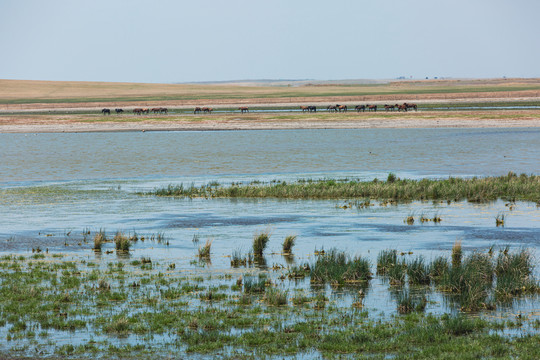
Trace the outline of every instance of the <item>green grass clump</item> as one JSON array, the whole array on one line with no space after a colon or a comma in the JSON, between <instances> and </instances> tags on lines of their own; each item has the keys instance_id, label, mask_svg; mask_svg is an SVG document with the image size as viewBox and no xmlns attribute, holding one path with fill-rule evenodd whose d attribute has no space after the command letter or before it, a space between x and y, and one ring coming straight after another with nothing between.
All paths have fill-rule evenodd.
<instances>
[{"instance_id":1,"label":"green grass clump","mask_svg":"<svg viewBox=\"0 0 540 360\"><path fill-rule=\"evenodd\" d=\"M102 246L106 241L107 243L107 238L104 230L100 229L98 233L95 234L94 239L94 245L93 249L96 251L101 251L102 247Z\"/></svg>"},{"instance_id":2,"label":"green grass clump","mask_svg":"<svg viewBox=\"0 0 540 360\"><path fill-rule=\"evenodd\" d=\"M462 255L463 253L461 245L461 241L456 241L453 246L452 249L452 267L455 268L459 267L461 265Z\"/></svg>"},{"instance_id":3,"label":"green grass clump","mask_svg":"<svg viewBox=\"0 0 540 360\"><path fill-rule=\"evenodd\" d=\"M367 259L360 257L350 258L346 253L335 249L331 249L323 254L318 256L316 262L312 265L310 274L311 278L311 282L318 283L322 283L329 282L335 285L343 285L347 283L365 282L372 278L372 274L370 270L371 265Z\"/></svg>"},{"instance_id":4,"label":"green grass clump","mask_svg":"<svg viewBox=\"0 0 540 360\"><path fill-rule=\"evenodd\" d=\"M529 250L524 249L511 253L507 250L500 252L495 265L495 272L497 281L495 289L496 298L502 301L510 300L512 297L521 295L525 293L533 293L538 292L539 288L538 282L534 279L533 274L534 265L532 256Z\"/></svg>"},{"instance_id":5,"label":"green grass clump","mask_svg":"<svg viewBox=\"0 0 540 360\"><path fill-rule=\"evenodd\" d=\"M246 266L247 262L247 258L246 257L242 255L242 251L239 249L237 249L233 251L231 258L231 266L234 267Z\"/></svg>"},{"instance_id":6,"label":"green grass clump","mask_svg":"<svg viewBox=\"0 0 540 360\"><path fill-rule=\"evenodd\" d=\"M393 249L395 250L383 250L378 254L377 259L377 274L380 275L385 275L390 268L396 265L397 261L397 250Z\"/></svg>"},{"instance_id":7,"label":"green grass clump","mask_svg":"<svg viewBox=\"0 0 540 360\"><path fill-rule=\"evenodd\" d=\"M420 298L413 297L408 291L403 291L399 293L397 301L398 305L397 309L400 314L405 314L410 313L414 311L416 312L420 312L424 311L427 304L427 298L424 296Z\"/></svg>"},{"instance_id":8,"label":"green grass clump","mask_svg":"<svg viewBox=\"0 0 540 360\"><path fill-rule=\"evenodd\" d=\"M440 256L433 260L430 267L430 277L436 282L434 283L438 283L443 276L449 271L450 265L448 261L445 257L441 256Z\"/></svg>"},{"instance_id":9,"label":"green grass clump","mask_svg":"<svg viewBox=\"0 0 540 360\"><path fill-rule=\"evenodd\" d=\"M256 257L262 257L265 249L269 241L270 235L269 231L265 231L255 234L253 241L253 252Z\"/></svg>"},{"instance_id":10,"label":"green grass clump","mask_svg":"<svg viewBox=\"0 0 540 360\"><path fill-rule=\"evenodd\" d=\"M201 259L209 259L211 250L212 240L208 239L207 240L204 245L200 246L198 249L198 257Z\"/></svg>"},{"instance_id":11,"label":"green grass clump","mask_svg":"<svg viewBox=\"0 0 540 360\"><path fill-rule=\"evenodd\" d=\"M250 276L245 276L244 279L244 292L247 293L263 293L265 292L266 286L268 280L266 276L262 274L259 274L258 278L257 278Z\"/></svg>"},{"instance_id":12,"label":"green grass clump","mask_svg":"<svg viewBox=\"0 0 540 360\"><path fill-rule=\"evenodd\" d=\"M287 292L273 287L270 287L266 289L264 298L265 302L269 304L269 305L278 306L282 306L287 305L288 301L287 300Z\"/></svg>"},{"instance_id":13,"label":"green grass clump","mask_svg":"<svg viewBox=\"0 0 540 360\"><path fill-rule=\"evenodd\" d=\"M426 265L423 257L417 257L412 261L408 263L407 268L407 272L408 276L409 284L414 285L429 285L430 281L430 267L427 263Z\"/></svg>"},{"instance_id":14,"label":"green grass clump","mask_svg":"<svg viewBox=\"0 0 540 360\"><path fill-rule=\"evenodd\" d=\"M121 232L117 232L113 240L115 244L115 247L117 251L126 252L130 250L131 244L129 237L125 235Z\"/></svg>"},{"instance_id":15,"label":"green grass clump","mask_svg":"<svg viewBox=\"0 0 540 360\"><path fill-rule=\"evenodd\" d=\"M295 235L288 235L284 240L283 245L282 243L283 253L286 254L290 254L295 243L297 236Z\"/></svg>"}]
</instances>

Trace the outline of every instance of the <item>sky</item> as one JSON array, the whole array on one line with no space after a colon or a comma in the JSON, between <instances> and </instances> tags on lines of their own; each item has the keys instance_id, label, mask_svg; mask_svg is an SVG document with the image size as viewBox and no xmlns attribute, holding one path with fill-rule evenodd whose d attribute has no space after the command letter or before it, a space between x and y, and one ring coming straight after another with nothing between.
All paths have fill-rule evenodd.
<instances>
[{"instance_id":1,"label":"sky","mask_svg":"<svg viewBox=\"0 0 540 360\"><path fill-rule=\"evenodd\" d=\"M458 78L540 77L540 0L528 0L245 0L0 0L0 79L163 83L268 79L308 79L321 80L417 78L449 77Z\"/></svg>"}]
</instances>

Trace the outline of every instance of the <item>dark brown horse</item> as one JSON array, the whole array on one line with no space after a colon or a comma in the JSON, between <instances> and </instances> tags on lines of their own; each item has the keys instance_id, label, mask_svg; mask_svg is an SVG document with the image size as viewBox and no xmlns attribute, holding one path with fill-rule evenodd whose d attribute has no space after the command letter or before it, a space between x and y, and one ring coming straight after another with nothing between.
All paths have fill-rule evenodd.
<instances>
[{"instance_id":1,"label":"dark brown horse","mask_svg":"<svg viewBox=\"0 0 540 360\"><path fill-rule=\"evenodd\" d=\"M388 105L386 104L384 105L385 111L394 111L395 109L395 105Z\"/></svg>"},{"instance_id":2,"label":"dark brown horse","mask_svg":"<svg viewBox=\"0 0 540 360\"><path fill-rule=\"evenodd\" d=\"M203 110L199 107L195 107L194 111L194 115L195 114L199 113Z\"/></svg>"},{"instance_id":3,"label":"dark brown horse","mask_svg":"<svg viewBox=\"0 0 540 360\"><path fill-rule=\"evenodd\" d=\"M336 112L338 111L336 106L334 105L329 105L327 108L328 111Z\"/></svg>"},{"instance_id":4,"label":"dark brown horse","mask_svg":"<svg viewBox=\"0 0 540 360\"><path fill-rule=\"evenodd\" d=\"M376 113L377 109L377 105L368 105L370 104L366 105L366 106L369 112L370 111L375 111Z\"/></svg>"},{"instance_id":5,"label":"dark brown horse","mask_svg":"<svg viewBox=\"0 0 540 360\"><path fill-rule=\"evenodd\" d=\"M399 112L403 111L407 112L407 106L405 104L401 105L397 105L396 103L397 108Z\"/></svg>"},{"instance_id":6,"label":"dark brown horse","mask_svg":"<svg viewBox=\"0 0 540 360\"><path fill-rule=\"evenodd\" d=\"M143 110L142 108L135 108L134 110L133 108L133 113L137 115L141 115Z\"/></svg>"},{"instance_id":7,"label":"dark brown horse","mask_svg":"<svg viewBox=\"0 0 540 360\"><path fill-rule=\"evenodd\" d=\"M102 115L110 115L111 111L109 110L111 109L105 108L100 111L104 114Z\"/></svg>"},{"instance_id":8,"label":"dark brown horse","mask_svg":"<svg viewBox=\"0 0 540 360\"><path fill-rule=\"evenodd\" d=\"M249 108L247 107L240 107L237 109L241 111L241 113L248 112L249 112Z\"/></svg>"},{"instance_id":9,"label":"dark brown horse","mask_svg":"<svg viewBox=\"0 0 540 360\"><path fill-rule=\"evenodd\" d=\"M366 106L364 105L357 105L355 108L357 112L361 112L359 111L365 112Z\"/></svg>"},{"instance_id":10,"label":"dark brown horse","mask_svg":"<svg viewBox=\"0 0 540 360\"><path fill-rule=\"evenodd\" d=\"M417 111L417 105L413 103L404 103L404 104L407 108L408 109L412 108L413 109L416 111Z\"/></svg>"},{"instance_id":11,"label":"dark brown horse","mask_svg":"<svg viewBox=\"0 0 540 360\"><path fill-rule=\"evenodd\" d=\"M124 110L120 108L116 108L115 111L117 114L123 113L124 111Z\"/></svg>"},{"instance_id":12,"label":"dark brown horse","mask_svg":"<svg viewBox=\"0 0 540 360\"><path fill-rule=\"evenodd\" d=\"M203 107L202 110L204 113L211 113L213 110L213 108L207 107Z\"/></svg>"},{"instance_id":13,"label":"dark brown horse","mask_svg":"<svg viewBox=\"0 0 540 360\"><path fill-rule=\"evenodd\" d=\"M308 106L308 111L311 112L315 112L317 111L316 106Z\"/></svg>"},{"instance_id":14,"label":"dark brown horse","mask_svg":"<svg viewBox=\"0 0 540 360\"><path fill-rule=\"evenodd\" d=\"M163 114L168 114L168 109L166 108L162 108L164 107L160 108L160 113Z\"/></svg>"},{"instance_id":15,"label":"dark brown horse","mask_svg":"<svg viewBox=\"0 0 540 360\"><path fill-rule=\"evenodd\" d=\"M149 108L142 108L142 109L141 113L144 114L149 114L150 110Z\"/></svg>"},{"instance_id":16,"label":"dark brown horse","mask_svg":"<svg viewBox=\"0 0 540 360\"><path fill-rule=\"evenodd\" d=\"M161 112L161 108L152 108L151 110L154 114L159 113Z\"/></svg>"}]
</instances>

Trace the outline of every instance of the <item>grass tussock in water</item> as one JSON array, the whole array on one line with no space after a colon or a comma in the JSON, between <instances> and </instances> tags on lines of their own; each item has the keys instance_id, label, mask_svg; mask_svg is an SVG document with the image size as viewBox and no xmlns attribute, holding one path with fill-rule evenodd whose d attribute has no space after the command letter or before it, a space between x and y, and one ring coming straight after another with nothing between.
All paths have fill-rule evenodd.
<instances>
[{"instance_id":1,"label":"grass tussock in water","mask_svg":"<svg viewBox=\"0 0 540 360\"><path fill-rule=\"evenodd\" d=\"M160 196L194 197L257 198L325 199L354 198L391 199L404 201L413 200L443 200L458 201L464 199L474 202L481 202L499 199L520 200L540 202L540 176L522 174L518 176L511 171L507 176L463 179L453 177L438 180L424 179L419 180L399 179L389 176L388 181L381 181L376 179L372 181L346 180L301 180L293 183L279 182L264 184L253 184L225 186L216 186L204 185L200 187L177 185L170 185L164 188L154 190L150 194Z\"/></svg>"},{"instance_id":2,"label":"grass tussock in water","mask_svg":"<svg viewBox=\"0 0 540 360\"><path fill-rule=\"evenodd\" d=\"M283 243L282 245L283 253L285 254L289 254L292 252L292 248L294 245L296 241L297 236L295 235L290 235L285 238Z\"/></svg>"},{"instance_id":3,"label":"grass tussock in water","mask_svg":"<svg viewBox=\"0 0 540 360\"><path fill-rule=\"evenodd\" d=\"M268 231L263 231L254 235L253 244L253 253L255 257L257 257L261 258L265 249L270 238L270 232Z\"/></svg>"},{"instance_id":4,"label":"grass tussock in water","mask_svg":"<svg viewBox=\"0 0 540 360\"><path fill-rule=\"evenodd\" d=\"M344 285L350 283L366 282L372 278L372 274L370 270L371 266L369 260L361 257L356 257L350 258L346 253L335 249L332 249L318 256L316 262L312 265L310 274L312 283L324 283L328 282L334 285Z\"/></svg>"}]
</instances>

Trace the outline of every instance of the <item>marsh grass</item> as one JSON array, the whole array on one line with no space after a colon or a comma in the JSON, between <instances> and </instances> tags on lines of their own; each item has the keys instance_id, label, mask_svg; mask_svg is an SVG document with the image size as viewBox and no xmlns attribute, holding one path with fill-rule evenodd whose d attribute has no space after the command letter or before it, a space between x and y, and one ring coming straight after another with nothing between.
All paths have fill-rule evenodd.
<instances>
[{"instance_id":1,"label":"marsh grass","mask_svg":"<svg viewBox=\"0 0 540 360\"><path fill-rule=\"evenodd\" d=\"M211 247L213 240L211 239L207 239L204 245L200 246L198 249L198 257L201 259L210 259Z\"/></svg>"},{"instance_id":2,"label":"marsh grass","mask_svg":"<svg viewBox=\"0 0 540 360\"><path fill-rule=\"evenodd\" d=\"M286 254L290 254L294 245L296 241L297 236L295 235L288 235L284 240L284 241L282 245L283 253Z\"/></svg>"},{"instance_id":3,"label":"marsh grass","mask_svg":"<svg viewBox=\"0 0 540 360\"><path fill-rule=\"evenodd\" d=\"M290 182L272 182L265 184L237 184L230 186L211 187L206 185L200 187L177 185L170 184L166 187L154 190L149 194L161 196L198 197L210 198L212 197L277 198L310 199L339 199L346 198L357 199L361 198L372 199L409 201L414 200L437 200L458 201L464 199L474 202L484 202L499 199L520 200L540 202L540 176L523 174L518 176L510 172L507 176L478 178L451 178L439 180L425 179L418 180L396 179L392 182L375 180L371 181L347 180L341 181L324 179L320 180Z\"/></svg>"},{"instance_id":4,"label":"marsh grass","mask_svg":"<svg viewBox=\"0 0 540 360\"><path fill-rule=\"evenodd\" d=\"M505 224L506 215L504 213L500 213L496 216L495 220L496 224L497 227L502 226L506 225Z\"/></svg>"},{"instance_id":5,"label":"marsh grass","mask_svg":"<svg viewBox=\"0 0 540 360\"><path fill-rule=\"evenodd\" d=\"M385 275L390 268L394 266L397 262L397 250L393 250L387 249L389 250L384 250L380 251L377 257L377 275Z\"/></svg>"},{"instance_id":6,"label":"marsh grass","mask_svg":"<svg viewBox=\"0 0 540 360\"><path fill-rule=\"evenodd\" d=\"M102 250L102 247L104 243L108 241L106 235L105 230L101 229L100 229L98 233L95 234L94 239L94 245L93 249L98 252Z\"/></svg>"},{"instance_id":7,"label":"marsh grass","mask_svg":"<svg viewBox=\"0 0 540 360\"><path fill-rule=\"evenodd\" d=\"M270 305L277 306L282 306L287 305L288 301L287 299L288 295L287 291L283 291L277 288L273 287L266 288L264 299L264 301Z\"/></svg>"},{"instance_id":8,"label":"marsh grass","mask_svg":"<svg viewBox=\"0 0 540 360\"><path fill-rule=\"evenodd\" d=\"M532 276L534 267L533 260L531 252L525 249L521 249L515 252L501 251L496 260L495 268L496 280L495 295L497 299L504 302L522 294L538 292L540 288L537 280Z\"/></svg>"},{"instance_id":9,"label":"marsh grass","mask_svg":"<svg viewBox=\"0 0 540 360\"><path fill-rule=\"evenodd\" d=\"M254 293L264 293L265 291L268 279L266 275L263 274L259 274L258 278L256 278L252 276L244 276L244 292L249 294Z\"/></svg>"},{"instance_id":10,"label":"marsh grass","mask_svg":"<svg viewBox=\"0 0 540 360\"><path fill-rule=\"evenodd\" d=\"M452 249L452 256L451 254L452 260L452 267L454 268L458 268L461 264L462 257L463 253L461 243L461 241L456 241L453 246Z\"/></svg>"},{"instance_id":11,"label":"marsh grass","mask_svg":"<svg viewBox=\"0 0 540 360\"><path fill-rule=\"evenodd\" d=\"M253 253L255 257L262 258L263 254L264 251L270 238L270 232L271 231L267 230L255 234L254 236L253 243Z\"/></svg>"},{"instance_id":12,"label":"marsh grass","mask_svg":"<svg viewBox=\"0 0 540 360\"><path fill-rule=\"evenodd\" d=\"M235 250L234 250L231 256L231 266L236 268L242 266L246 266L247 264L247 259L242 253L241 249L237 249Z\"/></svg>"},{"instance_id":13,"label":"marsh grass","mask_svg":"<svg viewBox=\"0 0 540 360\"><path fill-rule=\"evenodd\" d=\"M127 252L130 250L131 246L131 242L129 237L125 235L121 232L117 232L114 237L113 240L114 241L117 252Z\"/></svg>"},{"instance_id":14,"label":"marsh grass","mask_svg":"<svg viewBox=\"0 0 540 360\"><path fill-rule=\"evenodd\" d=\"M318 256L316 262L310 266L311 271L310 274L312 283L324 283L328 282L334 285L342 285L368 281L372 278L372 274L370 270L371 266L369 260L361 257L355 257L351 258L344 252L332 249Z\"/></svg>"},{"instance_id":15,"label":"marsh grass","mask_svg":"<svg viewBox=\"0 0 540 360\"><path fill-rule=\"evenodd\" d=\"M413 312L413 311L418 312L422 312L425 310L427 303L427 299L425 295L419 298L411 295L409 291L402 291L398 293L397 304L397 309L400 314L407 314Z\"/></svg>"},{"instance_id":16,"label":"marsh grass","mask_svg":"<svg viewBox=\"0 0 540 360\"><path fill-rule=\"evenodd\" d=\"M430 281L430 265L426 264L423 257L416 257L414 260L409 262L407 266L407 272L408 276L409 284L414 285L429 285Z\"/></svg>"}]
</instances>

